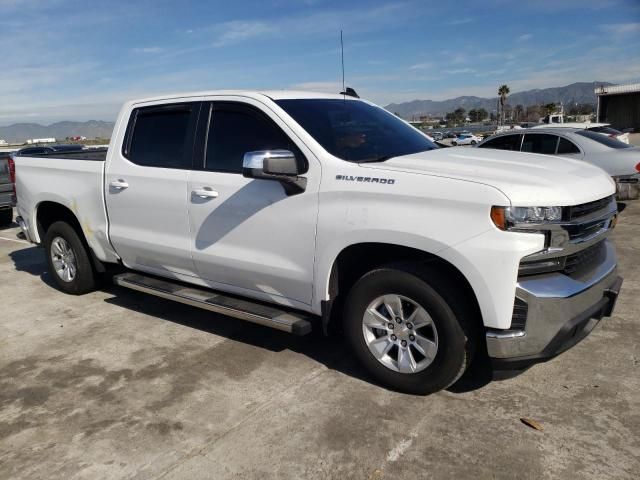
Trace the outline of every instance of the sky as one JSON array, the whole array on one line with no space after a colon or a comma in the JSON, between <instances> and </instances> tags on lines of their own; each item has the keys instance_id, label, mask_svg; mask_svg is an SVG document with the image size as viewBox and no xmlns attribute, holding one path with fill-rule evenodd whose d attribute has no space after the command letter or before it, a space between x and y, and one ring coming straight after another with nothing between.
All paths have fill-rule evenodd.
<instances>
[{"instance_id":1,"label":"sky","mask_svg":"<svg viewBox=\"0 0 640 480\"><path fill-rule=\"evenodd\" d=\"M463 95L494 96L500 84L509 84L511 92L564 85L579 81L640 82L640 0L581 0L383 1L277 0L247 1L134 0L88 1L64 0L0 0L0 126L19 122L50 123L62 120L114 120L123 101L170 92L222 89L297 89L337 92L341 89L340 33L343 29L346 85L354 87L360 95L382 105L417 99L441 100Z\"/></svg>"}]
</instances>

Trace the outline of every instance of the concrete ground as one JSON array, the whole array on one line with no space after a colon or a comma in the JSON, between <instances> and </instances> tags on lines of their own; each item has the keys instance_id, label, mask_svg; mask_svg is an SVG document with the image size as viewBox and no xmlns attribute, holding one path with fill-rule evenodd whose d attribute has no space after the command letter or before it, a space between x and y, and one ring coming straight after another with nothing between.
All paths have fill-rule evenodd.
<instances>
[{"instance_id":1,"label":"concrete ground","mask_svg":"<svg viewBox=\"0 0 640 480\"><path fill-rule=\"evenodd\" d=\"M114 287L79 297L68 296L53 288L42 250L18 240L16 226L0 231L0 479L234 479L363 479L490 478L633 479L640 473L640 269L640 201L624 209L614 236L625 281L614 317L605 320L584 342L549 363L539 365L512 380L487 383L478 377L468 384L424 398L399 394L372 384L351 360L344 346L333 340L291 337L279 332ZM545 429L539 432L521 423L522 416L537 420Z\"/></svg>"}]
</instances>

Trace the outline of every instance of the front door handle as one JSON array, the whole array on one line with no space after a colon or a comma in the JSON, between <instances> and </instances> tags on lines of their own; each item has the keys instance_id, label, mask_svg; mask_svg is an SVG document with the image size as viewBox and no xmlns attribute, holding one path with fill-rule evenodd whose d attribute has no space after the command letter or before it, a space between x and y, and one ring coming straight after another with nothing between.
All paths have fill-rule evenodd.
<instances>
[{"instance_id":1,"label":"front door handle","mask_svg":"<svg viewBox=\"0 0 640 480\"><path fill-rule=\"evenodd\" d=\"M125 181L121 179L118 179L120 180L110 182L110 186L116 189L121 190L125 189L129 187L129 184Z\"/></svg>"},{"instance_id":2,"label":"front door handle","mask_svg":"<svg viewBox=\"0 0 640 480\"><path fill-rule=\"evenodd\" d=\"M201 189L196 189L192 191L193 194L201 198L217 198L218 196L218 192L213 190L209 187L204 187Z\"/></svg>"}]
</instances>

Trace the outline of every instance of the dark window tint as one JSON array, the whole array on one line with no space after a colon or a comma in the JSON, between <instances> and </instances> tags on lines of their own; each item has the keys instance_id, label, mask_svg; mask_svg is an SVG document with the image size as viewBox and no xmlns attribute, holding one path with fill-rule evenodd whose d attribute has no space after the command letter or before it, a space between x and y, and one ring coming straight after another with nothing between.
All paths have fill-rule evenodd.
<instances>
[{"instance_id":1,"label":"dark window tint","mask_svg":"<svg viewBox=\"0 0 640 480\"><path fill-rule=\"evenodd\" d=\"M127 154L128 158L133 162L140 165L168 168L177 168L186 166L187 156L185 155L192 105L170 105L172 106L142 108L137 111L130 144Z\"/></svg>"},{"instance_id":2,"label":"dark window tint","mask_svg":"<svg viewBox=\"0 0 640 480\"><path fill-rule=\"evenodd\" d=\"M499 136L493 139L488 140L479 146L481 148L488 148L505 150L514 151L519 151L522 137L522 135L518 134L512 135L505 135Z\"/></svg>"},{"instance_id":3,"label":"dark window tint","mask_svg":"<svg viewBox=\"0 0 640 480\"><path fill-rule=\"evenodd\" d=\"M558 140L558 136L549 134L525 134L521 151L542 154L555 154Z\"/></svg>"},{"instance_id":4,"label":"dark window tint","mask_svg":"<svg viewBox=\"0 0 640 480\"><path fill-rule=\"evenodd\" d=\"M590 139L601 144L614 149L631 148L631 145L625 143L618 140L599 133L587 130L582 130L574 133Z\"/></svg>"},{"instance_id":5,"label":"dark window tint","mask_svg":"<svg viewBox=\"0 0 640 480\"><path fill-rule=\"evenodd\" d=\"M605 126L602 126L598 127L592 127L587 130L599 133L603 133L609 135L621 135L622 132L619 131L615 129Z\"/></svg>"},{"instance_id":6,"label":"dark window tint","mask_svg":"<svg viewBox=\"0 0 640 480\"><path fill-rule=\"evenodd\" d=\"M579 148L572 142L560 136L559 144L558 145L557 154L561 155L562 154L573 154L580 153Z\"/></svg>"},{"instance_id":7,"label":"dark window tint","mask_svg":"<svg viewBox=\"0 0 640 480\"><path fill-rule=\"evenodd\" d=\"M435 144L417 130L385 110L358 100L346 99L290 99L275 102L281 107L317 141L326 151L341 159L355 162L382 161L389 158L421 152L438 148Z\"/></svg>"},{"instance_id":8,"label":"dark window tint","mask_svg":"<svg viewBox=\"0 0 640 480\"><path fill-rule=\"evenodd\" d=\"M244 154L252 151L281 149L293 151L297 158L302 161L301 155L281 129L274 124L261 113L238 105L220 106L215 105L211 115L206 152L205 168L209 170L234 173L241 173Z\"/></svg>"}]
</instances>

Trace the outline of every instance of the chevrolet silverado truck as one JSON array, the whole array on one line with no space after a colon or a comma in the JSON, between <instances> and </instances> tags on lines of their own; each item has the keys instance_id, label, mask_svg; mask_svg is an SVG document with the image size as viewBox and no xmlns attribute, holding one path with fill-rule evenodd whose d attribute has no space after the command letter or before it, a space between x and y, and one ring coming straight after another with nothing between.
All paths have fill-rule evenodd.
<instances>
[{"instance_id":1,"label":"chevrolet silverado truck","mask_svg":"<svg viewBox=\"0 0 640 480\"><path fill-rule=\"evenodd\" d=\"M96 289L111 265L120 265L110 276L117 285L299 335L315 331L344 337L353 354L377 382L400 391L425 394L449 387L466 371L474 357L490 358L495 370L521 370L559 354L584 338L603 317L610 316L623 279L618 276L615 249L608 237L617 220L614 183L605 172L584 162L551 156L466 148L438 149L424 134L385 110L353 96L281 91L219 91L151 98L126 103L118 116L108 150L16 157L17 220L29 240L45 248L50 271L61 291L80 295Z\"/></svg>"}]
</instances>

